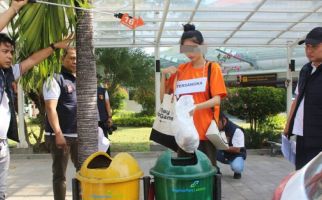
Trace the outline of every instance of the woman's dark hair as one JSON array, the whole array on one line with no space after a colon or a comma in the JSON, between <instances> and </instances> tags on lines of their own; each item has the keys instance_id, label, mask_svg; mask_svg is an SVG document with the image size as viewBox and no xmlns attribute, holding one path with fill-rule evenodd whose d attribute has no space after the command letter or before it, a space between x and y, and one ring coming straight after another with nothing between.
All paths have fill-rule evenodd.
<instances>
[{"instance_id":1,"label":"woman's dark hair","mask_svg":"<svg viewBox=\"0 0 322 200\"><path fill-rule=\"evenodd\" d=\"M15 43L8 35L4 33L0 33L0 44L8 43L12 45L14 47L15 47Z\"/></svg>"},{"instance_id":2,"label":"woman's dark hair","mask_svg":"<svg viewBox=\"0 0 322 200\"><path fill-rule=\"evenodd\" d=\"M222 112L224 111L220 111L219 118L220 122L221 121L224 119L228 120L226 119L228 119L224 113Z\"/></svg>"},{"instance_id":3,"label":"woman's dark hair","mask_svg":"<svg viewBox=\"0 0 322 200\"><path fill-rule=\"evenodd\" d=\"M184 41L188 39L200 45L203 44L204 40L204 39L200 31L196 30L195 31L195 26L192 24L186 24L182 26L184 27L184 33L182 35L180 42L181 45L183 45Z\"/></svg>"}]
</instances>

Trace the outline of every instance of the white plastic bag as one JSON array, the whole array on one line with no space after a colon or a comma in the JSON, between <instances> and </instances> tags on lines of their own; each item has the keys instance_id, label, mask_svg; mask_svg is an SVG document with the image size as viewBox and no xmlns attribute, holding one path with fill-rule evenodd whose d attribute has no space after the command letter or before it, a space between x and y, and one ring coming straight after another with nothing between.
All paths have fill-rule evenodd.
<instances>
[{"instance_id":1,"label":"white plastic bag","mask_svg":"<svg viewBox=\"0 0 322 200\"><path fill-rule=\"evenodd\" d=\"M177 101L176 108L176 117L172 124L172 128L175 133L175 139L179 147L186 152L191 153L193 153L198 148L199 144L199 136L194 124L192 115L191 117L189 113L189 112L194 109L194 101L192 95L187 95L180 97L181 98Z\"/></svg>"},{"instance_id":2,"label":"white plastic bag","mask_svg":"<svg viewBox=\"0 0 322 200\"><path fill-rule=\"evenodd\" d=\"M110 143L109 139L107 139L104 135L103 131L99 126L98 128L98 151L106 152L110 145Z\"/></svg>"},{"instance_id":3,"label":"white plastic bag","mask_svg":"<svg viewBox=\"0 0 322 200\"><path fill-rule=\"evenodd\" d=\"M295 139L292 135L290 139L290 141L282 132L282 141L281 150L285 159L286 159L292 163L295 164L296 150L296 137Z\"/></svg>"}]
</instances>

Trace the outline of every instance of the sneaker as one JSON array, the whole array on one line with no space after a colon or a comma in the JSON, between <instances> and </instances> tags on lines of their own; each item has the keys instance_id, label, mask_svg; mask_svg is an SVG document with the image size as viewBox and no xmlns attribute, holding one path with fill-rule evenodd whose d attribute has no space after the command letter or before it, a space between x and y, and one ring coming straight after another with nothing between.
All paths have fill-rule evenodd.
<instances>
[{"instance_id":1,"label":"sneaker","mask_svg":"<svg viewBox=\"0 0 322 200\"><path fill-rule=\"evenodd\" d=\"M233 178L236 179L241 179L241 174L239 173L234 173Z\"/></svg>"}]
</instances>

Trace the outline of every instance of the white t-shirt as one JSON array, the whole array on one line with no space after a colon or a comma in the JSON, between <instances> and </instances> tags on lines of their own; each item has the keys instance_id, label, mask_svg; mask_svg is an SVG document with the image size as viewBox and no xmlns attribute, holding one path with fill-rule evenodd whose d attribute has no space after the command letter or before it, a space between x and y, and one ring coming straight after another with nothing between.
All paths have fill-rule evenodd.
<instances>
[{"instance_id":1,"label":"white t-shirt","mask_svg":"<svg viewBox=\"0 0 322 200\"><path fill-rule=\"evenodd\" d=\"M232 139L232 143L233 147L237 147L240 148L245 147L244 138L244 134L241 129L237 128L235 131L235 132Z\"/></svg>"},{"instance_id":2,"label":"white t-shirt","mask_svg":"<svg viewBox=\"0 0 322 200\"><path fill-rule=\"evenodd\" d=\"M295 116L294 121L293 130L293 134L301 136L303 136L303 128L304 110L304 104L305 96L304 96L300 104ZM298 96L299 93L298 88L298 84L294 93ZM312 74L316 71L316 67L312 64L313 69L311 74Z\"/></svg>"},{"instance_id":3,"label":"white t-shirt","mask_svg":"<svg viewBox=\"0 0 322 200\"><path fill-rule=\"evenodd\" d=\"M56 80L57 79L52 78L48 78L43 85L43 92L44 100L58 100L60 96L61 92L60 87ZM71 137L77 137L77 133L64 133L63 132L64 136ZM55 135L54 133L50 133L46 132L45 135Z\"/></svg>"},{"instance_id":4,"label":"white t-shirt","mask_svg":"<svg viewBox=\"0 0 322 200\"><path fill-rule=\"evenodd\" d=\"M11 116L9 105L9 99L6 92L4 92L3 98L1 103L0 104L0 117L1 121L0 126L0 139L7 139L7 133L9 128ZM16 81L21 75L20 64L14 64L16 65L12 66L13 74ZM2 69L0 72L1 73L3 73Z\"/></svg>"}]
</instances>

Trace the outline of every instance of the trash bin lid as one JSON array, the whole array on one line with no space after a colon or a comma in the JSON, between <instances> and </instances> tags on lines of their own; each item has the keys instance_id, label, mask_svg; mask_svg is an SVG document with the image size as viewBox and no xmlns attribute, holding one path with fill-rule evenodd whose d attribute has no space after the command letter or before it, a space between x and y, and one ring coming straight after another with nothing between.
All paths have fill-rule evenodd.
<instances>
[{"instance_id":1,"label":"trash bin lid","mask_svg":"<svg viewBox=\"0 0 322 200\"><path fill-rule=\"evenodd\" d=\"M186 179L197 178L201 178L211 176L215 174L215 169L206 155L200 151L196 150L194 158L181 158L173 157L171 151L167 149L158 159L155 165L150 171L151 174L157 177L171 178ZM195 159L195 163L194 161L193 164L187 164L183 161L186 159Z\"/></svg>"},{"instance_id":2,"label":"trash bin lid","mask_svg":"<svg viewBox=\"0 0 322 200\"><path fill-rule=\"evenodd\" d=\"M83 164L79 172L78 171L76 177L79 181L83 181L93 183L113 183L124 182L133 180L138 179L143 176L143 173L139 166L137 161L128 153L121 153L117 154L113 159L107 153L103 152L96 152L87 158Z\"/></svg>"}]
</instances>

